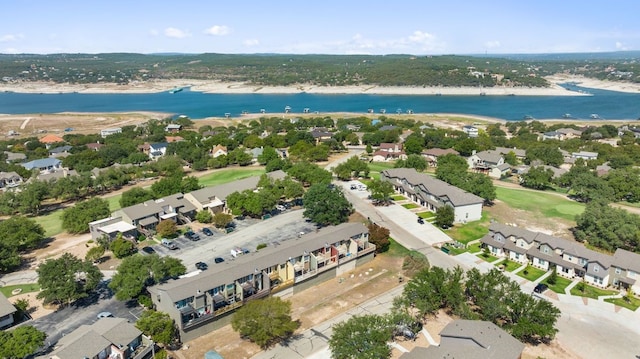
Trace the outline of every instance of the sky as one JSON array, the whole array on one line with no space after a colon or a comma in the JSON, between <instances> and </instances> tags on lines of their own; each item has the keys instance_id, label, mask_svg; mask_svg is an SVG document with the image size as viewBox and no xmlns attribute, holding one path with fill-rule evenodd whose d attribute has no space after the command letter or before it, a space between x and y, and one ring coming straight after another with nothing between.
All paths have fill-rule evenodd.
<instances>
[{"instance_id":1,"label":"sky","mask_svg":"<svg viewBox=\"0 0 640 359\"><path fill-rule=\"evenodd\" d=\"M640 0L610 0L603 2L592 0L537 0L531 1L509 0L464 1L458 0L274 0L235 0L231 1L189 0L0 0L0 53L35 53L39 54L128 52L141 53L219 53L354 54L411 54L415 55L598 52L640 50Z\"/></svg>"}]
</instances>

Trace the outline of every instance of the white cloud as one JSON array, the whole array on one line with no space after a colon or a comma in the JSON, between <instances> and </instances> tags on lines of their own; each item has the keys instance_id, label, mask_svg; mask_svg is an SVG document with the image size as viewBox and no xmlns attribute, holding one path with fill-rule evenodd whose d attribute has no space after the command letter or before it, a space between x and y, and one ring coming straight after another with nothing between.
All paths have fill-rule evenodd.
<instances>
[{"instance_id":1,"label":"white cloud","mask_svg":"<svg viewBox=\"0 0 640 359\"><path fill-rule=\"evenodd\" d=\"M247 39L243 41L243 45L250 47L259 45L259 40L255 39Z\"/></svg>"},{"instance_id":2,"label":"white cloud","mask_svg":"<svg viewBox=\"0 0 640 359\"><path fill-rule=\"evenodd\" d=\"M149 32L149 34L153 36L157 36L159 35L159 31L156 29L150 29Z\"/></svg>"},{"instance_id":3,"label":"white cloud","mask_svg":"<svg viewBox=\"0 0 640 359\"><path fill-rule=\"evenodd\" d=\"M492 41L488 41L484 44L486 48L491 49L499 48L501 45L500 41L494 40L490 40Z\"/></svg>"},{"instance_id":4,"label":"white cloud","mask_svg":"<svg viewBox=\"0 0 640 359\"><path fill-rule=\"evenodd\" d=\"M168 37L180 39L183 38L189 37L192 35L187 31L185 31L177 28L169 27L164 30L164 35Z\"/></svg>"},{"instance_id":5,"label":"white cloud","mask_svg":"<svg viewBox=\"0 0 640 359\"><path fill-rule=\"evenodd\" d=\"M624 51L628 50L628 47L626 46L621 42L617 41L615 44L615 48L618 50Z\"/></svg>"},{"instance_id":6,"label":"white cloud","mask_svg":"<svg viewBox=\"0 0 640 359\"><path fill-rule=\"evenodd\" d=\"M5 48L3 51L3 53L11 54L15 54L19 53L18 49L14 48Z\"/></svg>"},{"instance_id":7,"label":"white cloud","mask_svg":"<svg viewBox=\"0 0 640 359\"><path fill-rule=\"evenodd\" d=\"M229 34L231 30L230 28L224 25L215 25L211 27L204 30L203 32L208 35L217 36L223 36Z\"/></svg>"},{"instance_id":8,"label":"white cloud","mask_svg":"<svg viewBox=\"0 0 640 359\"><path fill-rule=\"evenodd\" d=\"M8 34L0 36L0 42L12 42L17 41L23 38L24 36L21 34Z\"/></svg>"}]
</instances>

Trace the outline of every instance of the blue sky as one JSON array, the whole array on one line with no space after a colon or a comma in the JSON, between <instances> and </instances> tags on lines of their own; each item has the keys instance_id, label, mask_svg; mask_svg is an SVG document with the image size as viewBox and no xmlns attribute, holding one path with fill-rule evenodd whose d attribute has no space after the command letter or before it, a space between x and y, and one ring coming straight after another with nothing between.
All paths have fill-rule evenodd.
<instances>
[{"instance_id":1,"label":"blue sky","mask_svg":"<svg viewBox=\"0 0 640 359\"><path fill-rule=\"evenodd\" d=\"M128 52L147 53L170 52L195 53L213 52L218 53L417 54L538 53L640 50L640 0L611 0L603 2L571 0L497 1L423 0L325 0L227 1L195 0L1 0L0 5L0 53L71 53Z\"/></svg>"}]
</instances>

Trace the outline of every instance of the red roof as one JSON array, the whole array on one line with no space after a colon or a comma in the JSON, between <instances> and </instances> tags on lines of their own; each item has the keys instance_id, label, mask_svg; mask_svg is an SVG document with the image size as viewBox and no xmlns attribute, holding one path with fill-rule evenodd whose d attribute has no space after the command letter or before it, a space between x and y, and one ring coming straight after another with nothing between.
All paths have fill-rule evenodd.
<instances>
[{"instance_id":1,"label":"red roof","mask_svg":"<svg viewBox=\"0 0 640 359\"><path fill-rule=\"evenodd\" d=\"M40 139L39 141L42 143L47 144L55 143L64 142L64 139L56 135L50 134L48 134Z\"/></svg>"}]
</instances>

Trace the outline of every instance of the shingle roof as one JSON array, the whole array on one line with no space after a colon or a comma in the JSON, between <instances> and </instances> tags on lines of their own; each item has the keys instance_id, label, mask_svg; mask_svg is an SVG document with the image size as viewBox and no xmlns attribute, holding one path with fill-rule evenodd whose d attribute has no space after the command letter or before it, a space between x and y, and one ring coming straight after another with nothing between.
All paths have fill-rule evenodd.
<instances>
[{"instance_id":1,"label":"shingle roof","mask_svg":"<svg viewBox=\"0 0 640 359\"><path fill-rule=\"evenodd\" d=\"M518 157L524 157L526 156L526 152L524 149L512 148L500 147L496 147L496 149L495 150L505 155L511 152L512 152Z\"/></svg>"},{"instance_id":2,"label":"shingle roof","mask_svg":"<svg viewBox=\"0 0 640 359\"><path fill-rule=\"evenodd\" d=\"M633 271L640 274L640 254L632 252L620 248L619 247L613 255L614 261L614 265L624 269Z\"/></svg>"},{"instance_id":3,"label":"shingle roof","mask_svg":"<svg viewBox=\"0 0 640 359\"><path fill-rule=\"evenodd\" d=\"M0 293L0 317L2 317L9 314L15 313L17 310L13 305L4 295L4 294Z\"/></svg>"},{"instance_id":4,"label":"shingle roof","mask_svg":"<svg viewBox=\"0 0 640 359\"><path fill-rule=\"evenodd\" d=\"M64 142L64 139L56 135L50 134L48 134L40 139L39 142L47 144L53 143Z\"/></svg>"},{"instance_id":5,"label":"shingle roof","mask_svg":"<svg viewBox=\"0 0 640 359\"><path fill-rule=\"evenodd\" d=\"M132 325L128 323L126 319L120 318L101 318L91 326L93 330L114 344L126 346L139 336L143 333Z\"/></svg>"},{"instance_id":6,"label":"shingle roof","mask_svg":"<svg viewBox=\"0 0 640 359\"><path fill-rule=\"evenodd\" d=\"M62 359L93 358L106 348L112 346L110 344L126 346L143 333L123 318L103 318L91 325L82 325L77 329L61 338L58 343L59 349L55 350L51 355Z\"/></svg>"},{"instance_id":7,"label":"shingle roof","mask_svg":"<svg viewBox=\"0 0 640 359\"><path fill-rule=\"evenodd\" d=\"M482 160L487 163L497 164L503 156L502 155L499 151L495 150L485 150L487 151L483 151L476 153L476 156Z\"/></svg>"},{"instance_id":8,"label":"shingle roof","mask_svg":"<svg viewBox=\"0 0 640 359\"><path fill-rule=\"evenodd\" d=\"M414 186L418 186L422 187L424 191L432 194L443 199L447 199L455 206L459 206L479 203L483 203L485 201L480 197L444 182L426 174L418 173L415 169L403 168L398 168L396 169L389 169L382 172L386 178L391 178L406 179L408 183Z\"/></svg>"},{"instance_id":9,"label":"shingle roof","mask_svg":"<svg viewBox=\"0 0 640 359\"><path fill-rule=\"evenodd\" d=\"M121 209L121 211L127 215L130 219L135 220L147 217L158 213L162 213L163 211L160 205L159 205L152 200L149 200L142 203L127 207Z\"/></svg>"},{"instance_id":10,"label":"shingle roof","mask_svg":"<svg viewBox=\"0 0 640 359\"><path fill-rule=\"evenodd\" d=\"M449 154L459 155L459 152L451 148L445 149L436 148L432 148L424 151L423 152L424 155L428 155L432 156L437 157Z\"/></svg>"},{"instance_id":11,"label":"shingle roof","mask_svg":"<svg viewBox=\"0 0 640 359\"><path fill-rule=\"evenodd\" d=\"M317 232L304 235L301 239L284 241L276 247L269 247L262 249L258 252L254 252L240 256L233 261L219 264L196 276L172 280L164 284L152 287L151 291L164 291L174 302L195 295L198 290L205 291L230 282L254 272L254 269L262 270L272 266L286 262L290 257L299 257L304 251L311 252L323 247L327 243L334 243L368 231L367 227L359 223L345 223L335 226L322 228Z\"/></svg>"},{"instance_id":12,"label":"shingle roof","mask_svg":"<svg viewBox=\"0 0 640 359\"><path fill-rule=\"evenodd\" d=\"M512 236L523 239L529 244L533 242L537 234L538 233L521 228L507 225L499 223L493 223L489 226L489 230L494 233L500 233L506 238Z\"/></svg>"},{"instance_id":13,"label":"shingle roof","mask_svg":"<svg viewBox=\"0 0 640 359\"><path fill-rule=\"evenodd\" d=\"M68 145L63 146L57 147L48 151L50 152L48 153L54 154L58 153L62 153L67 152L72 149L72 146Z\"/></svg>"},{"instance_id":14,"label":"shingle roof","mask_svg":"<svg viewBox=\"0 0 640 359\"><path fill-rule=\"evenodd\" d=\"M60 165L61 161L61 160L54 158L41 158L43 159L39 159L24 163L22 163L22 166L29 170L40 168L44 168L52 166L56 166Z\"/></svg>"}]
</instances>

